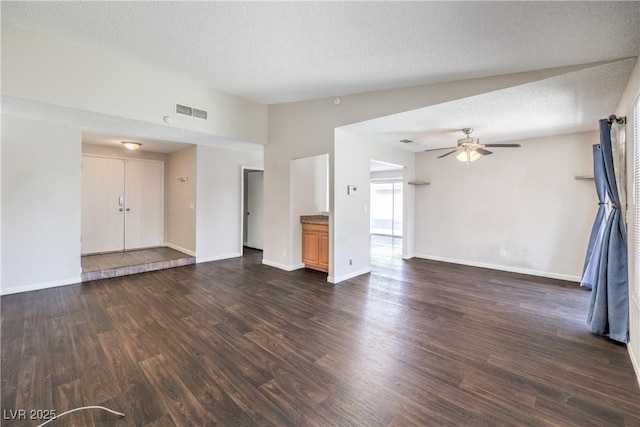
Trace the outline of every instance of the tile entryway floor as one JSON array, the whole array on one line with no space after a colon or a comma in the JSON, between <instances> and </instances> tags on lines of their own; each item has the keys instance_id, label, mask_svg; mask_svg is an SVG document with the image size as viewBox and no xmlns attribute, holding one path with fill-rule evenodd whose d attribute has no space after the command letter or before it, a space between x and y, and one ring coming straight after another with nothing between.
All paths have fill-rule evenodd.
<instances>
[{"instance_id":1,"label":"tile entryway floor","mask_svg":"<svg viewBox=\"0 0 640 427\"><path fill-rule=\"evenodd\" d=\"M167 247L159 247L146 249L100 254L82 256L81 262L82 268L82 282L121 276L187 265L195 263L195 257L183 253Z\"/></svg>"}]
</instances>

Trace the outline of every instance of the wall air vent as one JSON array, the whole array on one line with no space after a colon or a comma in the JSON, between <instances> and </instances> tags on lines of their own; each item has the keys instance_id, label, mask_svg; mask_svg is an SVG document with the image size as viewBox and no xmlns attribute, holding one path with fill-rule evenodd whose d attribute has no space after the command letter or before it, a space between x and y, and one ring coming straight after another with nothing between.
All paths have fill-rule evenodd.
<instances>
[{"instance_id":1,"label":"wall air vent","mask_svg":"<svg viewBox=\"0 0 640 427\"><path fill-rule=\"evenodd\" d=\"M193 114L193 118L194 117L206 120L207 118L207 111L194 108L192 110Z\"/></svg>"},{"instance_id":2,"label":"wall air vent","mask_svg":"<svg viewBox=\"0 0 640 427\"><path fill-rule=\"evenodd\" d=\"M184 105L178 104L176 104L176 113L185 115L192 116L193 115L192 110L192 108Z\"/></svg>"},{"instance_id":3,"label":"wall air vent","mask_svg":"<svg viewBox=\"0 0 640 427\"><path fill-rule=\"evenodd\" d=\"M176 104L176 108L175 110L177 114L180 114L190 116L201 119L207 120L208 115L207 111L195 108L180 104Z\"/></svg>"}]
</instances>

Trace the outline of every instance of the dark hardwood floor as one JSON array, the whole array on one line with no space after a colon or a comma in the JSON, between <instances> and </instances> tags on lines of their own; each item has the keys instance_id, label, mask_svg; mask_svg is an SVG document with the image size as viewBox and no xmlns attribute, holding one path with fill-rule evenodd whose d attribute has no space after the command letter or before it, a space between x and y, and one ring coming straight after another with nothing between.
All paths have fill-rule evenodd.
<instances>
[{"instance_id":1,"label":"dark hardwood floor","mask_svg":"<svg viewBox=\"0 0 640 427\"><path fill-rule=\"evenodd\" d=\"M41 420L9 420L16 410L67 410L86 405L101 405L126 413L124 419L98 410L75 412L48 425L151 426L255 425L266 426L480 426L509 425L561 426L640 426L640 391L626 349L589 333L584 320L590 294L573 283L421 260L404 261L377 253L375 271L332 287L323 273L307 270L284 272L261 264L261 252L246 249L244 257L1 297L2 391L3 426L36 426Z\"/></svg>"}]
</instances>

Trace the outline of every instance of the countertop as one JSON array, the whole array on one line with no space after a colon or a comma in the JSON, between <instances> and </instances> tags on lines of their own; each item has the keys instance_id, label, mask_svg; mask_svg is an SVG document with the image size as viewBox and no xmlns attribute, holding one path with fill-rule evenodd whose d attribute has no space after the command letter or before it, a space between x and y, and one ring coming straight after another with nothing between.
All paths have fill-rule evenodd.
<instances>
[{"instance_id":1,"label":"countertop","mask_svg":"<svg viewBox=\"0 0 640 427\"><path fill-rule=\"evenodd\" d=\"M300 222L304 224L305 224L328 225L329 221L329 217L326 215L304 215L300 216Z\"/></svg>"}]
</instances>

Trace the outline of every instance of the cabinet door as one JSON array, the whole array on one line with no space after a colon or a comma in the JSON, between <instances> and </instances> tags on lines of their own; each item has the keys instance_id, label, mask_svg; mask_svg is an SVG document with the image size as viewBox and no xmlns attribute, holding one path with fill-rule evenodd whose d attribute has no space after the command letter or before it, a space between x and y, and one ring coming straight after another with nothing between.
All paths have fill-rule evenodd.
<instances>
[{"instance_id":1,"label":"cabinet door","mask_svg":"<svg viewBox=\"0 0 640 427\"><path fill-rule=\"evenodd\" d=\"M329 261L329 238L328 233L321 232L319 235L319 265L324 268L328 269Z\"/></svg>"},{"instance_id":2,"label":"cabinet door","mask_svg":"<svg viewBox=\"0 0 640 427\"><path fill-rule=\"evenodd\" d=\"M319 249L320 245L319 238L319 234L317 231L313 231L303 230L303 262L306 264L317 265L319 262Z\"/></svg>"}]
</instances>

